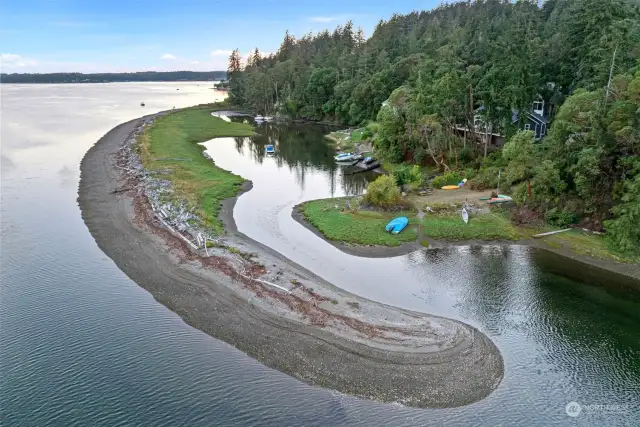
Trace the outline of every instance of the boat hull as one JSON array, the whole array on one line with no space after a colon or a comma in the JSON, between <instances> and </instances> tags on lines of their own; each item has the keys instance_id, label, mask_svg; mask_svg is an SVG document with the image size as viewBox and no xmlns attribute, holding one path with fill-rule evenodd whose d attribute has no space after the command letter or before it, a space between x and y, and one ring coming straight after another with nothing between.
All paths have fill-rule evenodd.
<instances>
[{"instance_id":1,"label":"boat hull","mask_svg":"<svg viewBox=\"0 0 640 427\"><path fill-rule=\"evenodd\" d=\"M404 217L398 217L390 221L385 228L387 232L391 232L393 234L398 234L407 226L408 222L408 218Z\"/></svg>"}]
</instances>

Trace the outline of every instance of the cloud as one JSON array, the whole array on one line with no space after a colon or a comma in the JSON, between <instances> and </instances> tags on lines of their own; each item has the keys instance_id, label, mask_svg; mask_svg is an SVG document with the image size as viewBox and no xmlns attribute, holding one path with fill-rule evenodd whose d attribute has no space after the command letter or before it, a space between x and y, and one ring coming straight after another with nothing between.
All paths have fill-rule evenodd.
<instances>
[{"instance_id":1,"label":"cloud","mask_svg":"<svg viewBox=\"0 0 640 427\"><path fill-rule=\"evenodd\" d=\"M165 53L165 54L161 56L161 59L166 60L173 60L177 59L176 56L173 55L169 53Z\"/></svg>"},{"instance_id":2,"label":"cloud","mask_svg":"<svg viewBox=\"0 0 640 427\"><path fill-rule=\"evenodd\" d=\"M37 65L37 61L32 59L22 57L21 55L5 53L6 54L0 54L0 69L5 70L17 69Z\"/></svg>"},{"instance_id":3,"label":"cloud","mask_svg":"<svg viewBox=\"0 0 640 427\"><path fill-rule=\"evenodd\" d=\"M334 21L343 20L343 17L337 16L315 16L308 19L312 22L321 23L328 23Z\"/></svg>"},{"instance_id":4,"label":"cloud","mask_svg":"<svg viewBox=\"0 0 640 427\"><path fill-rule=\"evenodd\" d=\"M211 56L214 57L218 57L222 56L227 57L230 55L231 55L232 51L230 50L216 49L211 52Z\"/></svg>"},{"instance_id":5,"label":"cloud","mask_svg":"<svg viewBox=\"0 0 640 427\"><path fill-rule=\"evenodd\" d=\"M200 61L196 61L198 60L194 61L190 61L190 64L195 65L201 64L200 63Z\"/></svg>"}]
</instances>

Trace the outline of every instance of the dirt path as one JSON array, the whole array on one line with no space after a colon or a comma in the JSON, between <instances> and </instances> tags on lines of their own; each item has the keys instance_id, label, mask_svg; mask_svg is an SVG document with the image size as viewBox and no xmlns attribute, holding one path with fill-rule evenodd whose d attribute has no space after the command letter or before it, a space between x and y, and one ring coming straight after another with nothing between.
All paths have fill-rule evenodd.
<instances>
[{"instance_id":1,"label":"dirt path","mask_svg":"<svg viewBox=\"0 0 640 427\"><path fill-rule=\"evenodd\" d=\"M411 201L417 206L426 206L430 203L436 203L440 204L451 203L462 203L466 201L478 204L487 204L479 200L482 197L487 197L491 195L492 190L484 191L475 191L464 187L457 190L450 190L434 189L432 193L424 196L414 195L409 196Z\"/></svg>"},{"instance_id":2,"label":"dirt path","mask_svg":"<svg viewBox=\"0 0 640 427\"><path fill-rule=\"evenodd\" d=\"M280 370L306 382L363 397L421 407L451 407L469 404L485 397L497 387L503 377L503 361L497 348L486 336L474 328L454 320L399 309L360 298L335 287L262 245L256 243L234 230L232 212L234 200L225 203L226 221L232 225L228 243L243 251L258 254L254 272L242 271L277 283L288 292L244 278L237 270L236 255L228 253L205 258L189 249L186 243L159 225L149 208L147 198L134 191L113 191L136 186L116 166L116 154L140 123L139 119L114 128L89 150L82 162L78 201L86 224L101 249L133 280L148 291L160 302L177 313L189 324L240 349L270 367Z\"/></svg>"}]
</instances>

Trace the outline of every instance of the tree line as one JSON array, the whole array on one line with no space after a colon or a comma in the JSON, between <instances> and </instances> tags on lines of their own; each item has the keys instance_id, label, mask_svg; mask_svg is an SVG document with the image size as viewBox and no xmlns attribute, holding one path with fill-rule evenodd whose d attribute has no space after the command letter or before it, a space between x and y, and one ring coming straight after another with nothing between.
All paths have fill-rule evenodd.
<instances>
[{"instance_id":1,"label":"tree line","mask_svg":"<svg viewBox=\"0 0 640 427\"><path fill-rule=\"evenodd\" d=\"M296 38L287 32L277 52L264 58L257 49L243 65L237 50L230 57L228 72L231 102L265 114L277 113L296 118L328 120L347 125L374 123L377 132L374 143L377 153L394 162L408 161L434 163L444 172L455 170L462 176L467 175L477 188L493 186L500 170L503 174L503 184L513 185L522 205L557 222L586 221L595 229L606 228L619 248L632 250L640 245L640 82L640 11L636 0L547 0L540 8L534 0L479 0L453 3L380 21L369 39L350 22L335 29ZM550 119L548 135L539 144L532 133L520 130L535 100L542 100ZM504 150L488 154L487 143L490 133L501 134L507 142Z\"/></svg>"},{"instance_id":2,"label":"tree line","mask_svg":"<svg viewBox=\"0 0 640 427\"><path fill-rule=\"evenodd\" d=\"M0 74L0 83L46 83L50 84L61 83L95 83L118 82L148 82L159 81L163 82L174 81L203 81L222 80L226 79L226 71L197 72L195 71L180 71L162 72L147 71L143 72L123 73L93 73L89 74L79 73L14 73L10 74L4 73Z\"/></svg>"}]
</instances>

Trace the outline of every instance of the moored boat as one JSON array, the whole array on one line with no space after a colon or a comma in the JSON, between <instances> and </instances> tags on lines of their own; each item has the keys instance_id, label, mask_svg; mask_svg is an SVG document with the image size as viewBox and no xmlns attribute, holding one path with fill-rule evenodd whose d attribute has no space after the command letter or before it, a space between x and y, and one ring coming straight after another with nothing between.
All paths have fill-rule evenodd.
<instances>
[{"instance_id":1,"label":"moored boat","mask_svg":"<svg viewBox=\"0 0 640 427\"><path fill-rule=\"evenodd\" d=\"M273 154L275 153L275 149L273 145L271 144L270 144L265 147L266 154Z\"/></svg>"},{"instance_id":2,"label":"moored boat","mask_svg":"<svg viewBox=\"0 0 640 427\"><path fill-rule=\"evenodd\" d=\"M262 115L258 115L253 119L257 122L261 122L264 121L264 117Z\"/></svg>"},{"instance_id":3,"label":"moored boat","mask_svg":"<svg viewBox=\"0 0 640 427\"><path fill-rule=\"evenodd\" d=\"M335 161L340 162L351 162L353 161L362 159L364 157L360 154L348 153L339 153L338 155L334 156Z\"/></svg>"}]
</instances>

